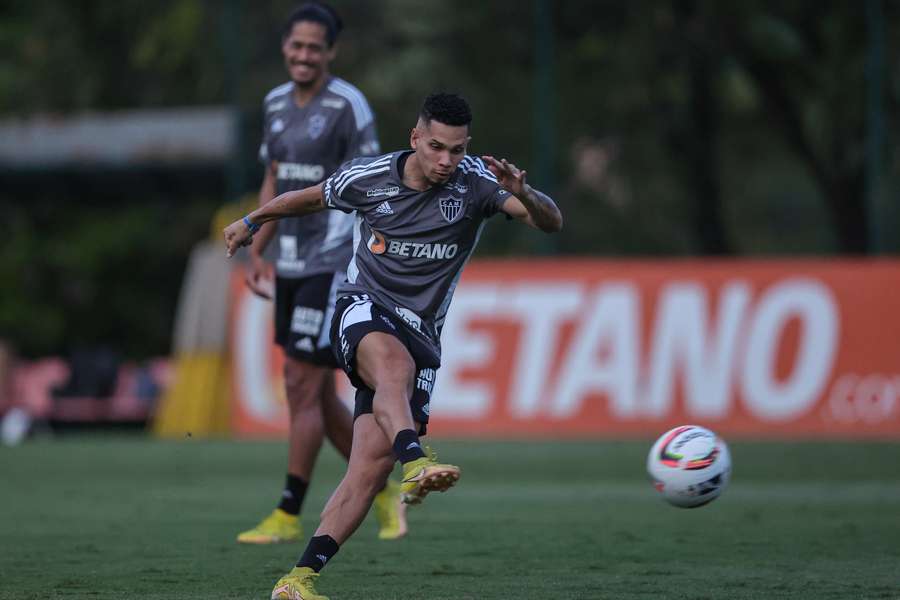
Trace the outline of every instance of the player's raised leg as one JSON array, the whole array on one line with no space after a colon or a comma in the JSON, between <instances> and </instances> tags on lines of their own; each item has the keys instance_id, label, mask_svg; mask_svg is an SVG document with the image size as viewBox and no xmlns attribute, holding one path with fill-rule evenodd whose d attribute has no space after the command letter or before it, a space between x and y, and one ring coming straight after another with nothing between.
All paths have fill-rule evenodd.
<instances>
[{"instance_id":1,"label":"player's raised leg","mask_svg":"<svg viewBox=\"0 0 900 600\"><path fill-rule=\"evenodd\" d=\"M387 438L391 440L394 454L403 466L403 476L400 489L404 502L417 505L431 491L445 491L455 484L460 475L460 469L453 465L438 463L435 455L426 455L418 436L419 426L413 419L410 404L416 382L416 366L407 348L394 336L376 331L368 334L360 341L356 353L356 373L374 392L372 409L377 423Z\"/></svg>"}]
</instances>

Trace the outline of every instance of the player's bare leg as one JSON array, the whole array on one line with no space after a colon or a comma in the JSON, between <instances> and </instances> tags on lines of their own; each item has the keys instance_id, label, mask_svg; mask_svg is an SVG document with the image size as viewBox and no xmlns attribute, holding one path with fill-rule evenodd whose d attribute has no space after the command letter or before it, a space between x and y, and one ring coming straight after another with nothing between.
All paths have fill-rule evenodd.
<instances>
[{"instance_id":1,"label":"player's bare leg","mask_svg":"<svg viewBox=\"0 0 900 600\"><path fill-rule=\"evenodd\" d=\"M324 383L321 399L321 407L324 419L325 435L338 451L349 461L351 451L354 425L352 415L347 406L337 397L333 377ZM399 483L388 480L374 498L373 507L379 526L378 537L383 540L394 540L405 536L408 530L406 515L406 505L402 502Z\"/></svg>"},{"instance_id":2,"label":"player's bare leg","mask_svg":"<svg viewBox=\"0 0 900 600\"><path fill-rule=\"evenodd\" d=\"M349 459L351 453L353 430L352 414L336 395L333 369L285 357L284 377L289 411L288 452L288 472L281 500L277 508L253 529L240 533L238 542L261 544L301 540L302 532L299 514L321 445L326 434L340 454ZM379 538L385 540L397 539L407 534L407 521L398 483L382 486L376 499L376 516L379 523Z\"/></svg>"},{"instance_id":3,"label":"player's bare leg","mask_svg":"<svg viewBox=\"0 0 900 600\"><path fill-rule=\"evenodd\" d=\"M351 411L337 396L333 375L323 385L321 397L321 410L324 423L325 435L335 448L345 459L349 460L351 450L353 433L353 420Z\"/></svg>"},{"instance_id":4,"label":"player's bare leg","mask_svg":"<svg viewBox=\"0 0 900 600\"><path fill-rule=\"evenodd\" d=\"M308 482L311 477L316 459L324 438L325 426L321 404L321 398L330 385L333 390L333 370L294 359L286 356L284 366L284 378L289 414L288 453L288 472Z\"/></svg>"},{"instance_id":5,"label":"player's bare leg","mask_svg":"<svg viewBox=\"0 0 900 600\"><path fill-rule=\"evenodd\" d=\"M322 397L330 388L333 394L333 370L285 356L284 377L289 413L288 448L288 471L279 506L255 527L239 534L237 540L242 543L263 544L298 541L302 539L302 530L299 515L316 459L323 441L325 428L322 406Z\"/></svg>"},{"instance_id":6,"label":"player's bare leg","mask_svg":"<svg viewBox=\"0 0 900 600\"><path fill-rule=\"evenodd\" d=\"M377 492L382 489L393 467L394 459L390 444L370 413L356 419L353 430L352 451L345 476L327 503L322 513L320 525L294 568L276 583L271 597L281 599L307 598L321 598L314 590L314 579L331 558L337 553L340 544L347 540L364 519Z\"/></svg>"},{"instance_id":7,"label":"player's bare leg","mask_svg":"<svg viewBox=\"0 0 900 600\"><path fill-rule=\"evenodd\" d=\"M360 341L356 353L356 371L365 383L374 391L373 410L377 423L389 440L394 440L398 433L415 427L409 405L409 399L412 394L416 370L415 364L406 347L393 336L379 332L370 332Z\"/></svg>"},{"instance_id":8,"label":"player's bare leg","mask_svg":"<svg viewBox=\"0 0 900 600\"><path fill-rule=\"evenodd\" d=\"M459 467L440 464L424 454L416 433L421 425L413 420L409 402L416 372L415 364L405 347L394 337L378 332L370 332L359 342L356 354L357 370L365 383L374 388L373 414L362 414L355 420L351 454L346 474L326 505L321 517L320 525L294 569L277 582L272 595L272 599L287 599L301 597L322 597L314 593L313 580L361 523L369 509L377 491L383 487L396 459L403 463L404 481L402 485L411 501L420 501L430 491L449 489L459 477Z\"/></svg>"},{"instance_id":9,"label":"player's bare leg","mask_svg":"<svg viewBox=\"0 0 900 600\"><path fill-rule=\"evenodd\" d=\"M320 525L316 532L316 536L327 535L340 544L350 537L365 517L376 494L383 488L394 465L394 458L390 444L371 415L361 415L355 422L353 432L353 448L345 476L327 503L322 513Z\"/></svg>"},{"instance_id":10,"label":"player's bare leg","mask_svg":"<svg viewBox=\"0 0 900 600\"><path fill-rule=\"evenodd\" d=\"M403 464L403 478L400 489L405 503L418 505L430 491L445 491L454 485L460 476L460 469L453 465L437 463L436 456L427 456L418 436L419 427L413 420L409 403L415 382L416 366L406 347L396 337L380 332L370 332L360 341L356 353L356 371L367 385L374 390L373 411L377 423L387 439L392 440L392 447L395 457Z\"/></svg>"}]
</instances>

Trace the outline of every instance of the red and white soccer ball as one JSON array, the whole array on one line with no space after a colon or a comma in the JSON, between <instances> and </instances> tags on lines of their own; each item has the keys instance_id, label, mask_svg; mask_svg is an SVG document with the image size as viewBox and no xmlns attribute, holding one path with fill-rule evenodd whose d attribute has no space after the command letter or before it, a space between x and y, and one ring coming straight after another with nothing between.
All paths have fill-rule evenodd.
<instances>
[{"instance_id":1,"label":"red and white soccer ball","mask_svg":"<svg viewBox=\"0 0 900 600\"><path fill-rule=\"evenodd\" d=\"M695 425L684 425L669 430L654 443L647 458L647 468L655 487L669 503L679 507L692 508L707 504L719 496L728 484L731 473L731 461L728 448L724 441L710 430Z\"/></svg>"}]
</instances>

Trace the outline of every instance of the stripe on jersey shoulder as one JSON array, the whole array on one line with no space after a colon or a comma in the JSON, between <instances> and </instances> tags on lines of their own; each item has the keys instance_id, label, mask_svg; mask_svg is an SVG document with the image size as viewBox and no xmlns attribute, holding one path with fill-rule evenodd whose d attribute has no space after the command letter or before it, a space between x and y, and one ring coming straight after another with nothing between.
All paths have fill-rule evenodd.
<instances>
[{"instance_id":1,"label":"stripe on jersey shoulder","mask_svg":"<svg viewBox=\"0 0 900 600\"><path fill-rule=\"evenodd\" d=\"M457 167L465 173L473 173L491 181L496 183L498 178L487 168L481 159L472 157L467 155L462 160Z\"/></svg>"},{"instance_id":2,"label":"stripe on jersey shoulder","mask_svg":"<svg viewBox=\"0 0 900 600\"><path fill-rule=\"evenodd\" d=\"M264 101L268 102L269 101L275 98L286 94L292 90L293 86L293 82L287 82L272 89L265 97Z\"/></svg>"},{"instance_id":3,"label":"stripe on jersey shoulder","mask_svg":"<svg viewBox=\"0 0 900 600\"><path fill-rule=\"evenodd\" d=\"M374 116L366 98L359 89L342 79L338 78L333 78L329 85L329 90L334 93L341 96L349 101L353 109L358 129L361 130L368 125L374 120Z\"/></svg>"},{"instance_id":4,"label":"stripe on jersey shoulder","mask_svg":"<svg viewBox=\"0 0 900 600\"><path fill-rule=\"evenodd\" d=\"M465 155L461 162L463 165L476 170L479 172L491 177L495 177L481 158L469 155Z\"/></svg>"},{"instance_id":5,"label":"stripe on jersey shoulder","mask_svg":"<svg viewBox=\"0 0 900 600\"><path fill-rule=\"evenodd\" d=\"M351 173L361 170L386 164L389 164L393 157L392 153L376 157L369 161L364 163L351 166L341 173L335 178L335 183L340 184L341 180ZM362 158L372 158L370 157L359 157Z\"/></svg>"},{"instance_id":6,"label":"stripe on jersey shoulder","mask_svg":"<svg viewBox=\"0 0 900 600\"><path fill-rule=\"evenodd\" d=\"M493 183L499 183L495 176L492 173L479 171L478 169L470 167L465 167L462 166L458 167L462 172L467 174L472 173Z\"/></svg>"},{"instance_id":7,"label":"stripe on jersey shoulder","mask_svg":"<svg viewBox=\"0 0 900 600\"><path fill-rule=\"evenodd\" d=\"M344 98L350 102L355 118L357 129L361 130L373 122L374 116L370 107L364 95L354 86L339 78L333 78L328 86L328 90Z\"/></svg>"},{"instance_id":8,"label":"stripe on jersey shoulder","mask_svg":"<svg viewBox=\"0 0 900 600\"><path fill-rule=\"evenodd\" d=\"M354 174L345 180L340 186L337 191L338 195L341 196L346 188L348 186L355 181L382 173L388 172L390 169L390 163L373 169L368 169Z\"/></svg>"},{"instance_id":9,"label":"stripe on jersey shoulder","mask_svg":"<svg viewBox=\"0 0 900 600\"><path fill-rule=\"evenodd\" d=\"M334 181L334 187L340 187L349 178L361 172L379 168L386 166L390 166L392 155L389 154L367 163L351 167L336 177Z\"/></svg>"}]
</instances>

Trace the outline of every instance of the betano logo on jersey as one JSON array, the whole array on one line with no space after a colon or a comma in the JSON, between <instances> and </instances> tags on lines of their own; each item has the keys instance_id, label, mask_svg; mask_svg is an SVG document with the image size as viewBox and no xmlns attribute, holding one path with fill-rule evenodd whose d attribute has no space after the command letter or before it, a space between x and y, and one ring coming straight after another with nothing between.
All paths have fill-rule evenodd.
<instances>
[{"instance_id":1,"label":"betano logo on jersey","mask_svg":"<svg viewBox=\"0 0 900 600\"><path fill-rule=\"evenodd\" d=\"M425 243L394 240L387 241L381 233L373 230L367 245L371 252L376 255L385 254L402 257L436 259L452 259L458 254L458 244Z\"/></svg>"},{"instance_id":2,"label":"betano logo on jersey","mask_svg":"<svg viewBox=\"0 0 900 600\"><path fill-rule=\"evenodd\" d=\"M282 163L278 163L277 175L278 180L294 180L311 181L315 182L320 181L324 178L324 167L321 165L298 163Z\"/></svg>"}]
</instances>

